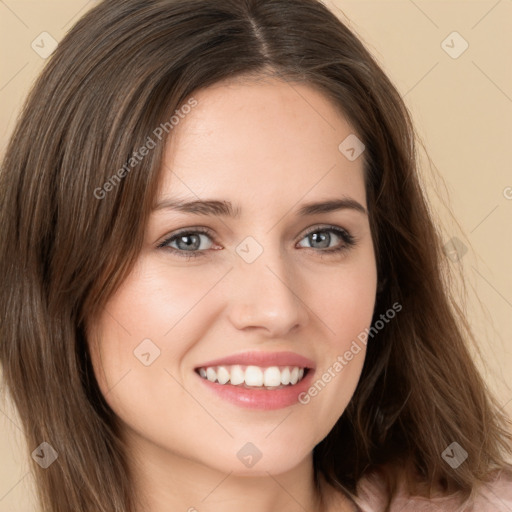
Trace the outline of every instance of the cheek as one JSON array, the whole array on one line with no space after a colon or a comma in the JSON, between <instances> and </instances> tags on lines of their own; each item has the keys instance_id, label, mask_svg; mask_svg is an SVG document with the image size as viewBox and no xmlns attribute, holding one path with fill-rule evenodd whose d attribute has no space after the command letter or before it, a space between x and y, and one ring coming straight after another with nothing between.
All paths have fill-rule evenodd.
<instances>
[{"instance_id":1,"label":"cheek","mask_svg":"<svg viewBox=\"0 0 512 512\"><path fill-rule=\"evenodd\" d=\"M133 352L143 340L149 339L162 349L163 339L168 345L169 333L179 324L180 329L186 322L186 317L199 301L215 280L216 276L203 277L192 272L181 272L171 271L162 264L145 265L142 258L136 267L108 302L99 321L93 326L96 337L103 353L108 353L108 361L111 367L114 361L122 362L125 367L127 362L132 362Z\"/></svg>"},{"instance_id":2,"label":"cheek","mask_svg":"<svg viewBox=\"0 0 512 512\"><path fill-rule=\"evenodd\" d=\"M321 353L321 361L316 370L314 381L300 401L304 406L309 408L311 416L324 420L322 435L326 435L343 413L357 386L365 359L367 334L371 324L375 303L377 280L377 273L373 253L369 252L355 263L315 277L315 287L308 280L308 303L315 312L316 325L323 331L323 349Z\"/></svg>"},{"instance_id":3,"label":"cheek","mask_svg":"<svg viewBox=\"0 0 512 512\"><path fill-rule=\"evenodd\" d=\"M141 257L132 271L106 305L100 317L88 325L88 343L93 368L99 387L110 406L119 414L129 403L143 407L148 405L144 392L167 389L172 381L167 370L178 377L180 363L194 341L200 338L205 321L213 315L213 311L209 311L214 305L201 299L222 275L222 272L201 272L198 267L189 271L171 269L163 263L152 261L150 265Z\"/></svg>"},{"instance_id":4,"label":"cheek","mask_svg":"<svg viewBox=\"0 0 512 512\"><path fill-rule=\"evenodd\" d=\"M132 335L149 337L153 335L160 338L182 318L186 315L208 289L209 283L215 276L206 277L198 272L188 272L170 268L162 262L154 262L148 265L142 257L136 268L125 281L122 286L110 300L106 309L111 313L113 318L107 318L107 324L112 320L116 320Z\"/></svg>"},{"instance_id":5,"label":"cheek","mask_svg":"<svg viewBox=\"0 0 512 512\"><path fill-rule=\"evenodd\" d=\"M344 262L337 267L332 267L320 273L309 273L304 282L301 292L302 296L307 298L306 302L314 312L314 316L311 320L323 327L329 346L338 350L345 350L356 336L370 326L375 305L377 282L377 274L376 265L372 250L368 249L359 253L352 260Z\"/></svg>"}]
</instances>

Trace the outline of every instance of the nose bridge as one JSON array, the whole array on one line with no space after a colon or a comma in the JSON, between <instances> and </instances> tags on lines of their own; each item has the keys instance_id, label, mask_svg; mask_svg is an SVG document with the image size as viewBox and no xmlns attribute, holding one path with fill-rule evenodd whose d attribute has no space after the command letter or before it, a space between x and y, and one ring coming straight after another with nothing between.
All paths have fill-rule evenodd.
<instances>
[{"instance_id":1,"label":"nose bridge","mask_svg":"<svg viewBox=\"0 0 512 512\"><path fill-rule=\"evenodd\" d=\"M247 327L260 327L265 328L275 336L283 336L297 325L305 323L307 319L307 313L304 304L297 291L299 282L294 282L293 269L282 256L280 244L269 241L273 238L268 235L265 239L265 245L261 244L252 237L247 237L236 249L235 267L231 280L231 289L229 295L232 299L231 310L231 321L240 329Z\"/></svg>"}]
</instances>

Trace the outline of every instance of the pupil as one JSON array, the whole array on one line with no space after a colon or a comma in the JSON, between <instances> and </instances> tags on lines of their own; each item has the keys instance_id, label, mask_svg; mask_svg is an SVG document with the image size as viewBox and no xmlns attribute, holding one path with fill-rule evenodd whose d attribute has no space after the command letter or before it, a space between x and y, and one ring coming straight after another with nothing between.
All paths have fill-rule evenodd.
<instances>
[{"instance_id":1,"label":"pupil","mask_svg":"<svg viewBox=\"0 0 512 512\"><path fill-rule=\"evenodd\" d=\"M313 243L314 242L319 242L317 241L323 242L327 241L327 244L323 243L325 244L321 247L324 248L329 246L330 236L330 234L323 232L319 233L315 233L311 235Z\"/></svg>"},{"instance_id":2,"label":"pupil","mask_svg":"<svg viewBox=\"0 0 512 512\"><path fill-rule=\"evenodd\" d=\"M198 243L199 239L197 235L184 235L180 237L180 241L189 240L185 242L185 246L188 248L198 249ZM197 240L192 240L195 238Z\"/></svg>"}]
</instances>

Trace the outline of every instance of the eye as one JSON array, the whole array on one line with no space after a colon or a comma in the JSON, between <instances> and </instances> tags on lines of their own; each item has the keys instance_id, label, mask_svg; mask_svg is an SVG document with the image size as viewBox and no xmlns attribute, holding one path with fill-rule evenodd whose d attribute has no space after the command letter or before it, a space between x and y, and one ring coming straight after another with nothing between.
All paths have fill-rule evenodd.
<instances>
[{"instance_id":1,"label":"eye","mask_svg":"<svg viewBox=\"0 0 512 512\"><path fill-rule=\"evenodd\" d=\"M213 245L203 241L208 240L212 242L214 235L209 229L203 228L188 228L173 234L158 245L157 248L165 248L178 256L189 259L195 257L204 256L207 250ZM309 246L300 246L307 249L311 249L318 253L326 254L340 253L348 250L356 244L356 238L347 231L341 228L332 226L316 226L307 233L301 240L308 239ZM330 246L333 241L338 242L335 246Z\"/></svg>"},{"instance_id":2,"label":"eye","mask_svg":"<svg viewBox=\"0 0 512 512\"><path fill-rule=\"evenodd\" d=\"M356 244L355 237L345 230L334 226L317 226L308 232L303 239L307 239L310 245L305 248L317 249L323 253L338 253L349 249ZM335 242L338 238L338 244L333 247L329 245L333 242Z\"/></svg>"},{"instance_id":3,"label":"eye","mask_svg":"<svg viewBox=\"0 0 512 512\"><path fill-rule=\"evenodd\" d=\"M179 256L187 258L201 256L204 251L210 248L204 246L203 240L207 238L211 240L213 236L209 230L201 228L195 228L193 229L183 230L170 236L158 245L158 248L167 248Z\"/></svg>"}]
</instances>

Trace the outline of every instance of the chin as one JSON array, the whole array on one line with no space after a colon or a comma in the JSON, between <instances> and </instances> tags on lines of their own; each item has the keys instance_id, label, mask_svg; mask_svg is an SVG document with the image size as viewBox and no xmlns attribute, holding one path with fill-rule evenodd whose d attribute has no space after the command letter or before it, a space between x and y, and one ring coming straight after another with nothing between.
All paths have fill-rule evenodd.
<instances>
[{"instance_id":1,"label":"chin","mask_svg":"<svg viewBox=\"0 0 512 512\"><path fill-rule=\"evenodd\" d=\"M257 449L246 442L241 447L234 450L234 456L228 455L226 458L216 457L213 462L212 469L226 473L230 473L234 476L253 477L268 477L269 473L274 475L288 472L295 468L303 462L305 457L297 457L297 450L290 450L290 446L285 443L281 444L278 449ZM292 451L292 457L290 451Z\"/></svg>"}]
</instances>

